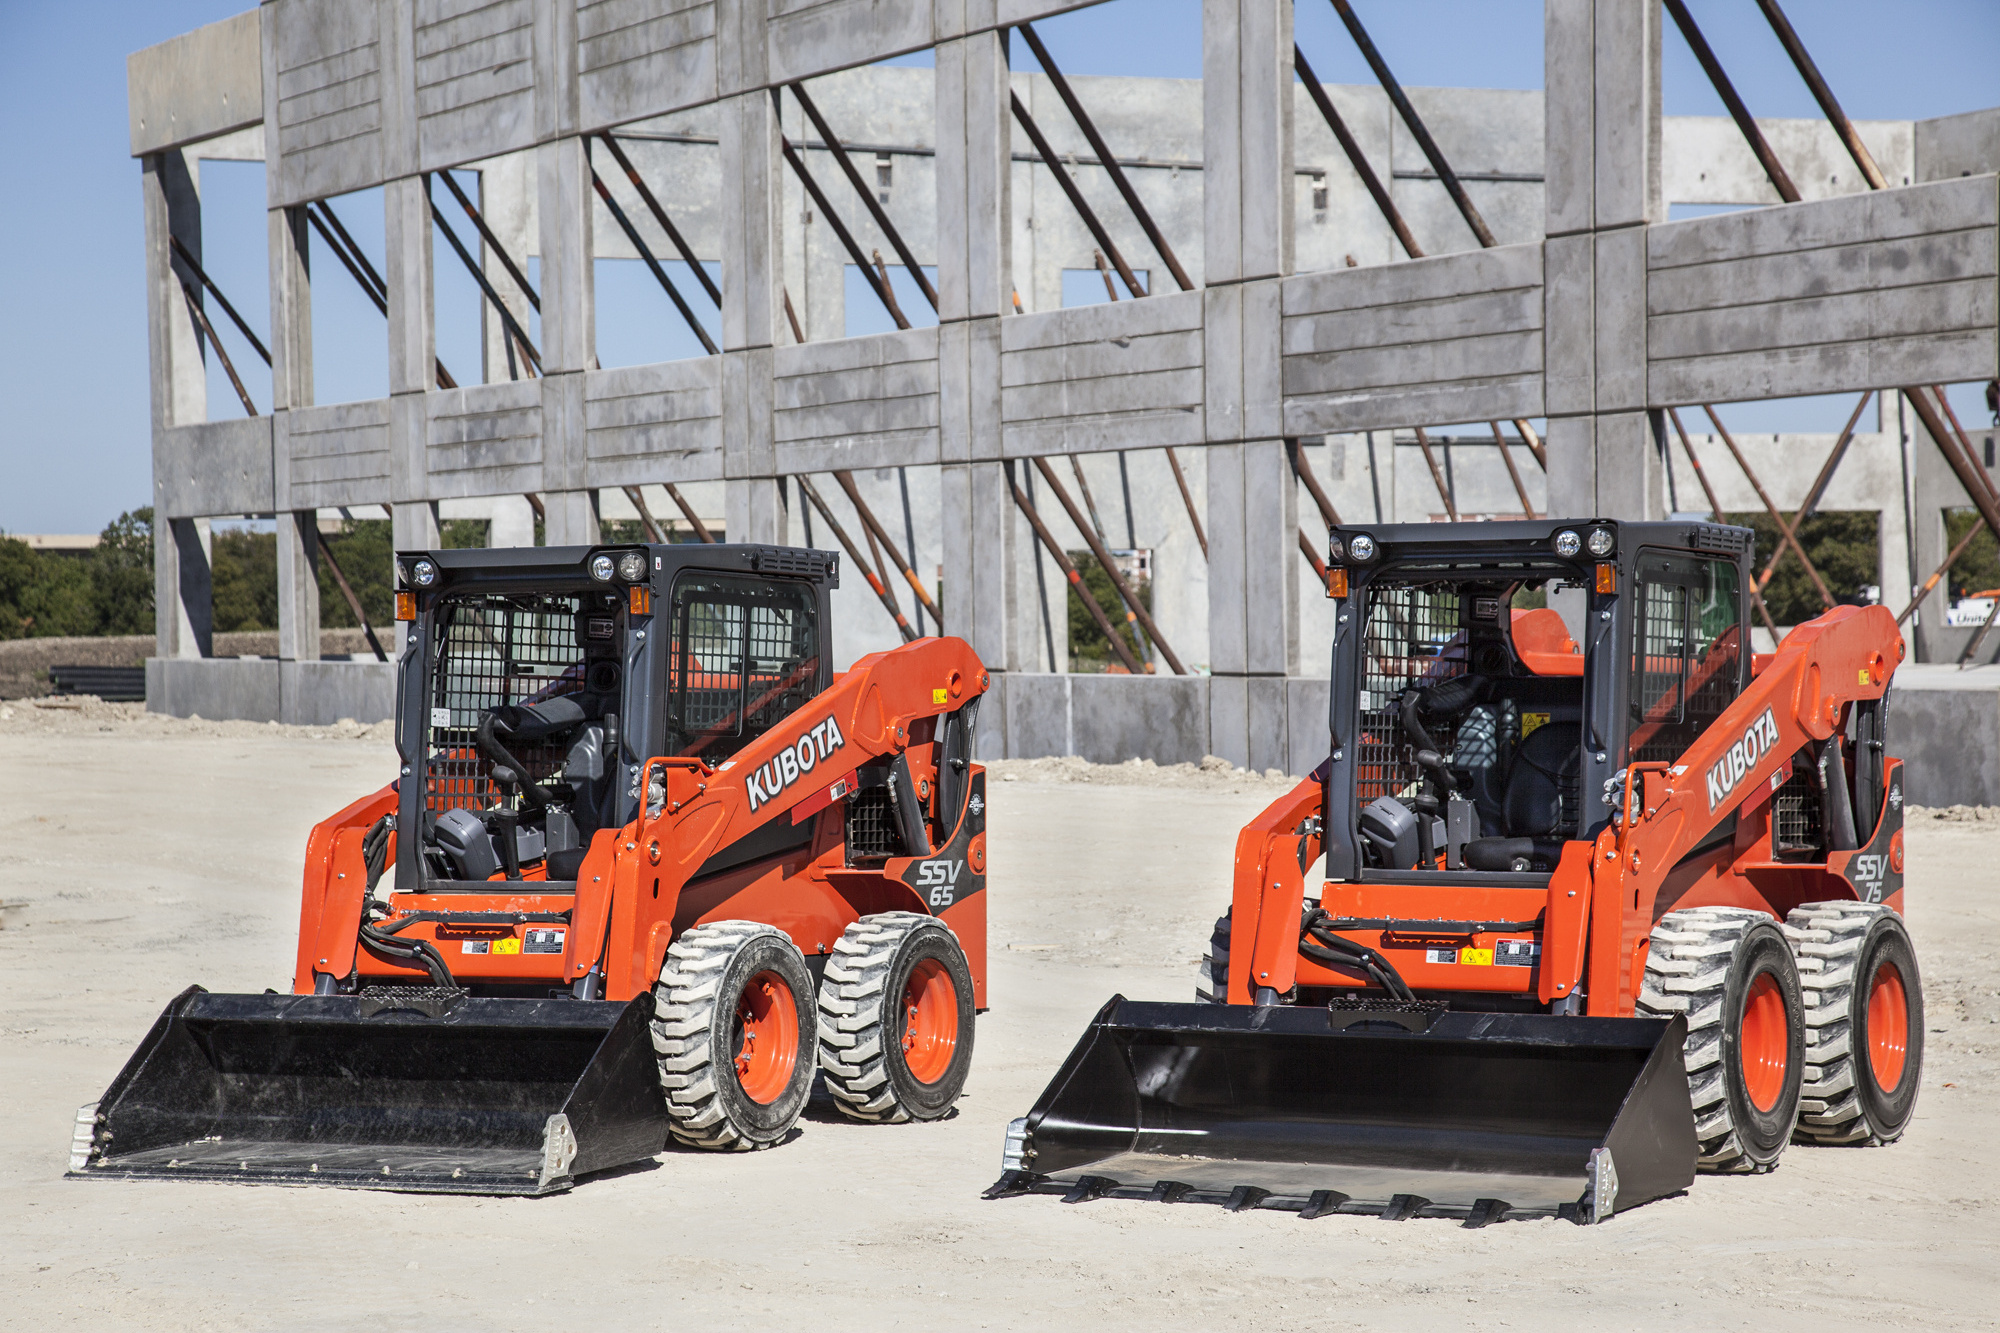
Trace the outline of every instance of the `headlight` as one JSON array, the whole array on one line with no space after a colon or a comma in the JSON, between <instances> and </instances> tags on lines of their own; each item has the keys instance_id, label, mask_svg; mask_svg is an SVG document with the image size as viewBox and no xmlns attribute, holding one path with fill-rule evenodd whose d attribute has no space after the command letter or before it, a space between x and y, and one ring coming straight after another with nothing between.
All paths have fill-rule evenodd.
<instances>
[{"instance_id":1,"label":"headlight","mask_svg":"<svg viewBox=\"0 0 2000 1333\"><path fill-rule=\"evenodd\" d=\"M620 556L617 563L619 577L629 583L637 583L643 581L646 576L646 559L641 552L627 552Z\"/></svg>"},{"instance_id":2,"label":"headlight","mask_svg":"<svg viewBox=\"0 0 2000 1333\"><path fill-rule=\"evenodd\" d=\"M608 582L612 579L614 572L614 563L612 557L607 554L598 554L591 559L589 566L590 576L595 580L601 582Z\"/></svg>"},{"instance_id":3,"label":"headlight","mask_svg":"<svg viewBox=\"0 0 2000 1333\"><path fill-rule=\"evenodd\" d=\"M1577 531L1565 529L1556 534L1553 540L1553 550L1559 557L1570 558L1575 557L1581 549L1582 542Z\"/></svg>"},{"instance_id":4,"label":"headlight","mask_svg":"<svg viewBox=\"0 0 2000 1333\"><path fill-rule=\"evenodd\" d=\"M1364 563L1372 560L1376 554L1376 542L1372 537L1364 533L1355 535L1348 539L1348 550L1353 560Z\"/></svg>"},{"instance_id":5,"label":"headlight","mask_svg":"<svg viewBox=\"0 0 2000 1333\"><path fill-rule=\"evenodd\" d=\"M1591 530L1587 539L1587 548L1593 556L1600 558L1610 555L1615 545L1615 533L1607 527L1599 527Z\"/></svg>"},{"instance_id":6,"label":"headlight","mask_svg":"<svg viewBox=\"0 0 2000 1333\"><path fill-rule=\"evenodd\" d=\"M412 579L418 586L426 588L430 587L436 582L438 571L434 563L426 559L422 559L415 562L412 568Z\"/></svg>"}]
</instances>

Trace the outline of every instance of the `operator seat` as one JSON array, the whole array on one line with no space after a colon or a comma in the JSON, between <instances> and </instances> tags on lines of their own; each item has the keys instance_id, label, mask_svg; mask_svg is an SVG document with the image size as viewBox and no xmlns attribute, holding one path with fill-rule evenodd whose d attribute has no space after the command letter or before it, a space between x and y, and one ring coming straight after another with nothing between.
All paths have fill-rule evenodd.
<instances>
[{"instance_id":1,"label":"operator seat","mask_svg":"<svg viewBox=\"0 0 2000 1333\"><path fill-rule=\"evenodd\" d=\"M1566 841L1574 835L1580 776L1580 724L1551 722L1538 727L1515 747L1501 805L1506 835L1477 838L1465 844L1463 859L1468 868L1489 871L1553 871Z\"/></svg>"}]
</instances>

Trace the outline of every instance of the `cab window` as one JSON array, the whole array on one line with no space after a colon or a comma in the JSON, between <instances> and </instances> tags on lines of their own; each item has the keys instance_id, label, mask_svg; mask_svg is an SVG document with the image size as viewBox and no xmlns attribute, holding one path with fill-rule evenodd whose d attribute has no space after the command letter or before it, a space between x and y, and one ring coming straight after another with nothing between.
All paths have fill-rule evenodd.
<instances>
[{"instance_id":1,"label":"cab window","mask_svg":"<svg viewBox=\"0 0 2000 1333\"><path fill-rule=\"evenodd\" d=\"M1737 566L1733 562L1644 550L1639 557L1632 593L1634 610L1628 698L1628 762L1676 760L1733 701L1743 686L1744 638Z\"/></svg>"}]
</instances>

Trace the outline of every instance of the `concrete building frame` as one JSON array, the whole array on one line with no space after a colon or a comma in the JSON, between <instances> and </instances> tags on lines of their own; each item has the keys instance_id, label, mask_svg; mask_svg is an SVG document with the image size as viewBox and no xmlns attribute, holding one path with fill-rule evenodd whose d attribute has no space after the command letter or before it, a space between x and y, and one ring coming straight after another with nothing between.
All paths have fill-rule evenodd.
<instances>
[{"instance_id":1,"label":"concrete building frame","mask_svg":"<svg viewBox=\"0 0 2000 1333\"><path fill-rule=\"evenodd\" d=\"M1059 309L1061 269L1087 266L1087 237L1014 131L1009 92L1028 98L1108 217L1117 205L1040 76L1009 71L1007 30L1096 0L274 0L131 57L131 131L145 196L159 627L148 702L165 711L306 721L386 714L386 668L319 659L316 518L327 509L385 506L400 548L434 543L446 509L541 496L548 543L592 542L629 485L708 487L732 539L803 541L794 475L839 469L929 468L925 509L943 578L945 619L999 674L980 742L985 754L1228 759L1303 773L1325 748L1327 611L1296 550L1302 505L1285 442L1304 439L1344 515L1378 515L1386 468L1392 516L1428 503L1415 479L1394 486L1409 427L1545 419L1549 470L1530 479L1546 510L1636 518L1701 507L1662 418L1671 406L1993 379L2000 362L2000 112L1862 127L1893 185L1865 194L1824 125L1765 123L1807 197L1779 206L1728 121L1662 119L1658 0L1546 0L1543 93L1412 90L1443 141L1491 148L1469 173L1503 243L1476 250L1374 88L1328 89L1391 175L1433 257L1402 262L1293 76L1292 0L1204 0L1198 108L1138 165L1197 287L1108 304ZM1208 527L1207 560L1181 544L1200 603L1161 621L1204 674L1126 678L1049 672L1032 534L1009 498L1007 468L1038 456L1108 456L1180 447ZM633 126L654 167L679 133L717 161L697 246L720 261L719 356L597 369L594 258L632 252L593 199L586 136ZM895 188L923 195L909 238L936 273L936 325L849 339L830 310L842 266L779 151L811 137L780 90L809 79L846 133L926 160ZM437 388L432 246L423 172L480 168L497 226L540 260L542 376ZM172 240L201 255L199 160L220 156L266 163L273 399L268 416L209 421L201 342L182 302ZM312 378L310 202L379 185L385 206L389 396L372 402L316 404ZM1882 512L1886 601L1942 558L1942 510L1967 502L1915 421L1887 394L1826 506ZM239 514L277 515L281 649L274 662L211 657L208 522ZM1781 505L1796 503L1830 440L1772 436L1746 445ZM1496 456L1461 445L1474 511L1514 505ZM1667 200L1772 205L1669 222ZM1156 468L1145 499L1164 525L1186 519ZM1716 459L1725 506L1755 509L1754 496ZM808 342L794 341L784 309L788 292L805 296ZM1118 120L1117 80L1076 80ZM883 70L875 62L928 48L935 68ZM1930 656L1958 646L1927 627ZM1482 120L1521 131L1478 139Z\"/></svg>"}]
</instances>

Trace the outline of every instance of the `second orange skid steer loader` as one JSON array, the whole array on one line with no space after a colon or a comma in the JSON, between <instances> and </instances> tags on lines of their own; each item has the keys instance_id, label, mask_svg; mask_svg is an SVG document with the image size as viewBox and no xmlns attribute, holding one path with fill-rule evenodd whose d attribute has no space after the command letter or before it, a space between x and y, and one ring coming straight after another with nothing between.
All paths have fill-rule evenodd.
<instances>
[{"instance_id":1,"label":"second orange skid steer loader","mask_svg":"<svg viewBox=\"0 0 2000 1333\"><path fill-rule=\"evenodd\" d=\"M985 1006L985 794L972 736L987 673L962 640L926 638L831 671L829 598L839 567L827 553L760 546L656 545L401 553L397 612L408 632L398 668L398 780L319 824L308 843L293 995L221 995L193 987L173 1001L105 1094L78 1114L72 1175L350 1185L416 1191L538 1194L567 1188L578 1176L654 1156L669 1140L718 1150L768 1148L792 1131L819 1069L839 1109L861 1120L937 1119L951 1111L970 1066L975 1011Z\"/></svg>"},{"instance_id":2,"label":"second orange skid steer loader","mask_svg":"<svg viewBox=\"0 0 2000 1333\"><path fill-rule=\"evenodd\" d=\"M1746 595L1753 534L1709 523L1531 522L1334 529L1328 554L1336 610L1329 759L1239 835L1232 899L1211 940L1193 1005L1109 1001L1028 1115L1010 1126L996 1197L1027 1193L1209 1201L1232 1207L1463 1218L1469 1225L1551 1213L1589 1222L1689 1186L1697 1170L1768 1171L1790 1141L1877 1144L1900 1136L1916 1102L1924 1028L1918 962L1903 923L1902 769L1885 751L1889 681L1905 651L1891 614L1879 607L1838 607L1791 632L1773 655L1752 655Z\"/></svg>"}]
</instances>

